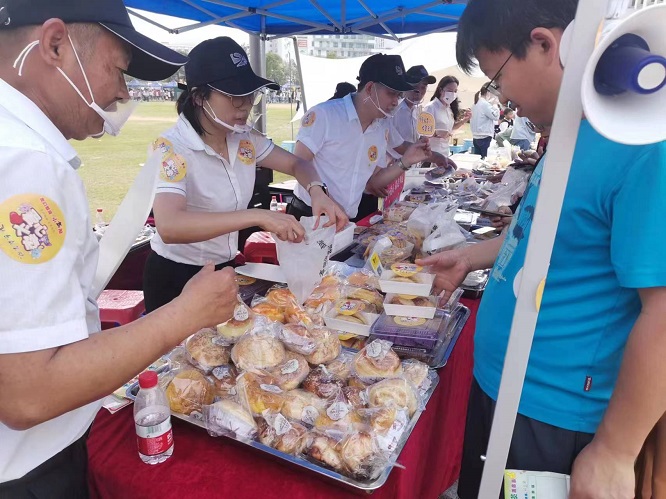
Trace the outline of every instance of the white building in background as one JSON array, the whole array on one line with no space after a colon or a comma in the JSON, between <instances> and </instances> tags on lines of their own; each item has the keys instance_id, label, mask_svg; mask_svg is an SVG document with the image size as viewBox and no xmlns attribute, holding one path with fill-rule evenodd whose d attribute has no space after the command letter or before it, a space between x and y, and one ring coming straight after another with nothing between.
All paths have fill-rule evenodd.
<instances>
[{"instance_id":1,"label":"white building in background","mask_svg":"<svg viewBox=\"0 0 666 499\"><path fill-rule=\"evenodd\" d=\"M299 53L317 57L329 57L329 54L337 58L365 57L379 52L386 51L396 46L398 42L368 35L313 35L309 36L297 36L297 44ZM266 47L267 52L277 53L284 61L293 56L293 41L291 37L268 40Z\"/></svg>"}]
</instances>

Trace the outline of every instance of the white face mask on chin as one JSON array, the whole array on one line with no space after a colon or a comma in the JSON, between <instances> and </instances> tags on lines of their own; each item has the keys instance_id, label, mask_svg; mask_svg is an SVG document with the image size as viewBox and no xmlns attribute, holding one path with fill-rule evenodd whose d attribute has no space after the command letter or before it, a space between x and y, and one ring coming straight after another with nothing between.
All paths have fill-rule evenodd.
<instances>
[{"instance_id":1,"label":"white face mask on chin","mask_svg":"<svg viewBox=\"0 0 666 499\"><path fill-rule=\"evenodd\" d=\"M386 118L390 118L394 117L395 113L395 108L392 113L389 113L382 109L379 105L379 101L375 85L373 85L373 87L377 101L377 103L369 96L364 99L364 103L370 100L376 109L381 112L384 116Z\"/></svg>"},{"instance_id":2,"label":"white face mask on chin","mask_svg":"<svg viewBox=\"0 0 666 499\"><path fill-rule=\"evenodd\" d=\"M113 136L117 136L128 119L136 107L138 103L130 99L119 100L109 105L106 109L102 109L95 101L88 79L77 52L70 37L68 36L79 66L83 75L88 91L91 97L91 102L89 103L78 88L64 72L61 68L57 68L58 70L86 104L98 114L104 121L103 129L98 133L90 136L97 139L106 133ZM19 76L23 76L22 74L23 66L27 57L34 47L38 45L40 41L33 41L24 48L14 62L13 67L18 69Z\"/></svg>"},{"instance_id":3,"label":"white face mask on chin","mask_svg":"<svg viewBox=\"0 0 666 499\"><path fill-rule=\"evenodd\" d=\"M205 100L203 104L203 109L209 117L211 119L216 123L234 132L239 133L245 133L249 132L254 129L254 126L261 116L262 115L258 115L253 121L249 116L248 118L250 121L243 125L231 125L218 118L208 100Z\"/></svg>"}]
</instances>

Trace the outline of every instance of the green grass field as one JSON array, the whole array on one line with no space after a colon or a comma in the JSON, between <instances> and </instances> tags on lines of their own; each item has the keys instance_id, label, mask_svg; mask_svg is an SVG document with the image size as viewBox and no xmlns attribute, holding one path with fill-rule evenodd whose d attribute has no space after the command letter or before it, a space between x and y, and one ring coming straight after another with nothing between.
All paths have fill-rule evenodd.
<instances>
[{"instance_id":1,"label":"green grass field","mask_svg":"<svg viewBox=\"0 0 666 499\"><path fill-rule=\"evenodd\" d=\"M73 141L73 145L78 152L83 164L79 171L87 190L92 217L97 208L103 208L107 222L110 221L146 158L147 149L154 139L175 123L177 117L174 103L168 102L141 103L118 137L105 136L100 139L88 139L81 142ZM280 145L282 141L292 139L291 113L289 104L272 104L267 106L267 132L276 144ZM286 175L274 173L275 181L286 179ZM293 123L293 137L297 134L300 123Z\"/></svg>"}]
</instances>

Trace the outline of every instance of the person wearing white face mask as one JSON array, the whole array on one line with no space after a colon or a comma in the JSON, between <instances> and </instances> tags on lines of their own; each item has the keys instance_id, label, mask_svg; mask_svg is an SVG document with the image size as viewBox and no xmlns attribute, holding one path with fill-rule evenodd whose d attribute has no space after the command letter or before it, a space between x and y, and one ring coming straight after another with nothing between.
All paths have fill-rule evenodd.
<instances>
[{"instance_id":1,"label":"person wearing white face mask","mask_svg":"<svg viewBox=\"0 0 666 499\"><path fill-rule=\"evenodd\" d=\"M484 158L487 156L487 152L493 138L495 125L499 118L501 112L496 99L490 99L493 97L488 88L488 84L484 84L479 93L479 98L472 110L471 127L473 136L474 152Z\"/></svg>"},{"instance_id":2,"label":"person wearing white face mask","mask_svg":"<svg viewBox=\"0 0 666 499\"><path fill-rule=\"evenodd\" d=\"M294 154L313 163L317 172L328 186L331 197L341 205L349 218L353 219L357 216L359 205L364 191L381 195L386 186L401 175L414 164L432 157L427 140L413 144L403 141L392 126L390 118L394 115L403 92L411 90L411 85L406 81L404 65L399 55L375 54L364 61L359 71L359 90L342 98L323 102L310 109L302 119ZM297 186L287 212L298 218L311 215L312 198L304 188ZM397 148L402 157L387 166L386 153L388 148Z\"/></svg>"},{"instance_id":3,"label":"person wearing white face mask","mask_svg":"<svg viewBox=\"0 0 666 499\"><path fill-rule=\"evenodd\" d=\"M470 112L460 110L460 103L457 97L457 93L459 82L457 78L449 75L442 78L439 82L430 103L426 106L424 110L432 114L435 118L435 134L431 139L431 144L432 150L440 153L445 156L449 156L449 150L450 140L454 131L458 129L470 120Z\"/></svg>"},{"instance_id":4,"label":"person wearing white face mask","mask_svg":"<svg viewBox=\"0 0 666 499\"><path fill-rule=\"evenodd\" d=\"M420 109L420 105L427 91L428 85L436 83L436 78L428 73L424 66L419 65L411 67L407 72L406 77L407 81L412 85L412 90L405 92L403 101L400 103L393 119L393 125L401 136L404 141L417 142L419 138L417 127L418 113Z\"/></svg>"},{"instance_id":5,"label":"person wearing white face mask","mask_svg":"<svg viewBox=\"0 0 666 499\"><path fill-rule=\"evenodd\" d=\"M127 115L117 116L112 106L129 98L124 74L147 80L165 80L188 59L134 31L122 0L1 0L0 5L0 177L0 264L2 278L0 301L5 308L0 321L0 497L65 499L88 497L86 434L105 397L197 330L231 318L238 293L232 272L214 272L211 266L201 273L175 303L123 327L101 332L96 296L92 291L99 251L89 216L89 206L77 168L82 164L68 140L118 132Z\"/></svg>"},{"instance_id":6,"label":"person wearing white face mask","mask_svg":"<svg viewBox=\"0 0 666 499\"><path fill-rule=\"evenodd\" d=\"M162 134L153 144L153 148L162 152L163 160L154 203L154 213L157 232L151 242L152 251L145 265L143 283L146 311L152 311L175 299L190 279L210 260L219 268L232 265L238 252L238 230L258 226L285 241L301 242L306 231L293 216L263 209L247 209L254 192L256 166L265 167L294 176L312 197L314 213L329 217L326 226L335 225L339 231L349 221L339 206L327 196L324 184L311 164L274 145L271 140L252 130L251 110L261 97L263 89L279 90L279 84L255 75L242 47L228 36L203 41L191 50L185 69L187 84L177 103L179 117L176 125Z\"/></svg>"}]
</instances>

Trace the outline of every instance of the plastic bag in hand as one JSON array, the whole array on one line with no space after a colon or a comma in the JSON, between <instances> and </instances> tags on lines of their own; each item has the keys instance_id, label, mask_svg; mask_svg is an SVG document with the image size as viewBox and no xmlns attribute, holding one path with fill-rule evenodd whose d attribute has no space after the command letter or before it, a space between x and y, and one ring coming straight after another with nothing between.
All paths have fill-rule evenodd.
<instances>
[{"instance_id":1,"label":"plastic bag in hand","mask_svg":"<svg viewBox=\"0 0 666 499\"><path fill-rule=\"evenodd\" d=\"M325 274L328 260L332 252L333 243L336 227L332 226L323 228L328 221L327 217L322 216L318 228L313 230L316 217L304 217L299 221L305 229L305 240L299 244L276 239L278 259L287 281L288 287L296 297L299 304L303 304Z\"/></svg>"}]
</instances>

